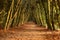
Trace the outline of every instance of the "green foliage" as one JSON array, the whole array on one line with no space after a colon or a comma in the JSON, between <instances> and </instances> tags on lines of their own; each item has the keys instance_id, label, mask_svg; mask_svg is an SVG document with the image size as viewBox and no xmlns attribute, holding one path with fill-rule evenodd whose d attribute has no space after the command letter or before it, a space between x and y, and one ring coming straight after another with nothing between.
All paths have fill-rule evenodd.
<instances>
[{"instance_id":1,"label":"green foliage","mask_svg":"<svg viewBox=\"0 0 60 40\"><path fill-rule=\"evenodd\" d=\"M5 29L6 30L7 30L11 27L15 27L29 21L34 21L37 25L44 26L49 29L52 30L59 29L60 27L60 3L59 5L60 1L58 0L53 0L55 1L51 0L3 0L5 1L1 0L0 1L0 5L1 3L0 8L0 23L1 27Z\"/></svg>"}]
</instances>

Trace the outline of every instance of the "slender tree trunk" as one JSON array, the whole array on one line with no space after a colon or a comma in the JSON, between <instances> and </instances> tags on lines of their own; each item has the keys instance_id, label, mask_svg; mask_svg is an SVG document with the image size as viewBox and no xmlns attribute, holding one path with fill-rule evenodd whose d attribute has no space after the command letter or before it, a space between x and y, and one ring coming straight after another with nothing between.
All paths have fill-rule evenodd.
<instances>
[{"instance_id":1,"label":"slender tree trunk","mask_svg":"<svg viewBox=\"0 0 60 40\"><path fill-rule=\"evenodd\" d=\"M55 7L53 5L54 1L52 0L52 11L51 16L52 20L51 18L52 22L52 26L53 30L55 30L54 23L54 14L53 9L54 11L53 7Z\"/></svg>"}]
</instances>

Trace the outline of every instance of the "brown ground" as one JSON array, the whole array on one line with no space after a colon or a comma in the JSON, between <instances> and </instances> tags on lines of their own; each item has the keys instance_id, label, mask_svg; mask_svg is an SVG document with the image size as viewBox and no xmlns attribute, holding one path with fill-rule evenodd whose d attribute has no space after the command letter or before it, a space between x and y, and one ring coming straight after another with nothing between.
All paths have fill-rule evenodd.
<instances>
[{"instance_id":1,"label":"brown ground","mask_svg":"<svg viewBox=\"0 0 60 40\"><path fill-rule=\"evenodd\" d=\"M0 40L60 40L60 31L50 31L45 28L39 27L35 24L31 22L32 23L28 22L30 23L26 23L22 25L17 28L14 28L9 30L5 32L2 30L0 30Z\"/></svg>"}]
</instances>

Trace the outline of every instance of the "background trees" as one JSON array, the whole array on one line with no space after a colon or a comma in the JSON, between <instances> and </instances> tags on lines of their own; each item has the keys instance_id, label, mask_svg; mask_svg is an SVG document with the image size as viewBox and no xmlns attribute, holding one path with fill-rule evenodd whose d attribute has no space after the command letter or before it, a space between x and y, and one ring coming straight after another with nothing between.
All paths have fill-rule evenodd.
<instances>
[{"instance_id":1,"label":"background trees","mask_svg":"<svg viewBox=\"0 0 60 40\"><path fill-rule=\"evenodd\" d=\"M0 26L6 30L10 28L11 27L15 27L29 21L33 21L37 24L41 26L45 26L47 28L51 30L59 29L60 25L60 3L59 5L60 1L58 0L0 0Z\"/></svg>"}]
</instances>

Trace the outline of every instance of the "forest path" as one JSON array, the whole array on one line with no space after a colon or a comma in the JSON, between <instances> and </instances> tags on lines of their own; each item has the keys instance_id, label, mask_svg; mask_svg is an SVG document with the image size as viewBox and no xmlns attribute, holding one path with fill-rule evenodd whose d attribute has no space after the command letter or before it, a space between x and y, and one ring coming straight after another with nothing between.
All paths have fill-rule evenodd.
<instances>
[{"instance_id":1,"label":"forest path","mask_svg":"<svg viewBox=\"0 0 60 40\"><path fill-rule=\"evenodd\" d=\"M14 28L9 30L5 32L2 30L0 30L0 40L60 40L60 31L50 31L43 27L38 27L36 24L32 23L24 23L26 24L22 24L19 28Z\"/></svg>"}]
</instances>

